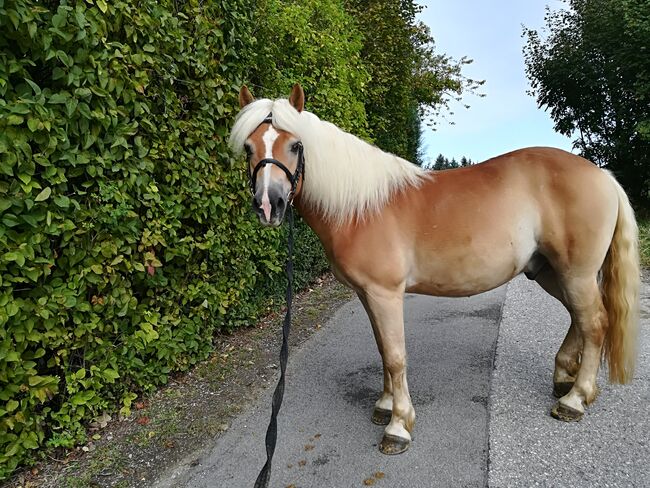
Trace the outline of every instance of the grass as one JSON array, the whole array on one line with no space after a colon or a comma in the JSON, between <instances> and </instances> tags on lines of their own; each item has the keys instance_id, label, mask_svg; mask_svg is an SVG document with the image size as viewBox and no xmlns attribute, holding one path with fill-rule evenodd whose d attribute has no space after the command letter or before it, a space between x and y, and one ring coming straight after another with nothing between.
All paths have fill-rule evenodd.
<instances>
[{"instance_id":1,"label":"grass","mask_svg":"<svg viewBox=\"0 0 650 488\"><path fill-rule=\"evenodd\" d=\"M650 267L650 217L645 217L639 220L639 242L641 261L641 265L646 268Z\"/></svg>"}]
</instances>

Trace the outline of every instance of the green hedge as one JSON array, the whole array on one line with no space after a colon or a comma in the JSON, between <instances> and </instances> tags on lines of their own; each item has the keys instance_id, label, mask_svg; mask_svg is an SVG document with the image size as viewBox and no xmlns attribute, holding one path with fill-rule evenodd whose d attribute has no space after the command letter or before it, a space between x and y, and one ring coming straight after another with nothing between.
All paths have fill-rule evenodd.
<instances>
[{"instance_id":1,"label":"green hedge","mask_svg":"<svg viewBox=\"0 0 650 488\"><path fill-rule=\"evenodd\" d=\"M0 480L21 463L29 461L40 446L70 446L84 440L84 423L105 411L121 407L126 414L136 394L165 382L171 372L183 370L210 353L214 333L245 324L259 312L266 294L281 289L284 245L278 231L263 231L251 215L243 162L231 158L225 141L236 110L236 98L252 43L250 7L244 0L201 1L67 1L0 0ZM324 261L312 234L302 232L296 248L310 258L297 280L302 283L323 269Z\"/></svg>"}]
</instances>

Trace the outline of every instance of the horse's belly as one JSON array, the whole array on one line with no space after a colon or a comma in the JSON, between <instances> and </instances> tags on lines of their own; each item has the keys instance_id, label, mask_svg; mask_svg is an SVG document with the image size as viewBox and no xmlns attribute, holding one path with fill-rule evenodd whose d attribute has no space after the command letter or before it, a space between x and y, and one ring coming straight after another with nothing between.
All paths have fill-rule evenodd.
<instances>
[{"instance_id":1,"label":"horse's belly","mask_svg":"<svg viewBox=\"0 0 650 488\"><path fill-rule=\"evenodd\" d=\"M535 250L534 241L529 244L520 248L510 247L498 247L486 252L476 252L441 254L419 260L411 267L411 271L406 280L406 292L449 297L470 296L493 289L509 281L524 270Z\"/></svg>"},{"instance_id":2,"label":"horse's belly","mask_svg":"<svg viewBox=\"0 0 650 488\"><path fill-rule=\"evenodd\" d=\"M474 279L470 281L462 281L449 280L444 282L430 279L429 280L407 281L406 288L406 293L412 293L436 296L453 297L464 297L471 296L491 290L507 282L514 277L517 273L498 279L487 278L483 279Z\"/></svg>"}]
</instances>

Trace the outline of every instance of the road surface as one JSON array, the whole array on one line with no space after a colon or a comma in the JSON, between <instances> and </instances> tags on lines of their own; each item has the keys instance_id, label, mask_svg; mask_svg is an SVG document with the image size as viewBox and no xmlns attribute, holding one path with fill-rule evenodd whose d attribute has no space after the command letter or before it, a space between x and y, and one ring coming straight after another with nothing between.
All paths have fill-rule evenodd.
<instances>
[{"instance_id":1,"label":"road surface","mask_svg":"<svg viewBox=\"0 0 650 488\"><path fill-rule=\"evenodd\" d=\"M472 298L448 299L408 295L405 304L409 385L417 416L415 438L408 452L398 456L384 456L376 449L384 428L370 423L370 411L382 385L380 360L366 315L357 299L343 306L327 325L297 350L291 350L284 402L279 419L279 433L271 480L272 487L487 487L593 487L650 486L650 287L644 286L638 369L634 382L627 386L609 385L601 374L602 393L581 422L568 424L550 418L549 412L555 400L551 394L554 355L568 327L568 315L557 301L545 294L536 284L521 277L498 289ZM229 430L217 440L209 441L201 457L170 468L158 481L157 487L251 487L265 459L263 440L270 413L271 388L233 422Z\"/></svg>"}]
</instances>

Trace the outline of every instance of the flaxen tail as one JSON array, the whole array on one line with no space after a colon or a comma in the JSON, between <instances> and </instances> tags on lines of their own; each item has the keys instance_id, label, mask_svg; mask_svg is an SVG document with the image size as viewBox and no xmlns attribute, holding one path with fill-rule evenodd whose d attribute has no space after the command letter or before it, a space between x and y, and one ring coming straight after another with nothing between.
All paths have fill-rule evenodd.
<instances>
[{"instance_id":1,"label":"flaxen tail","mask_svg":"<svg viewBox=\"0 0 650 488\"><path fill-rule=\"evenodd\" d=\"M602 291L604 304L607 312L609 325L605 341L603 353L609 365L609 378L612 383L627 383L631 381L634 373L637 351L637 341L639 318L639 300L640 272L638 242L638 229L634 213L627 196L618 182L609 174L618 194L618 218L613 238L602 268Z\"/></svg>"}]
</instances>

